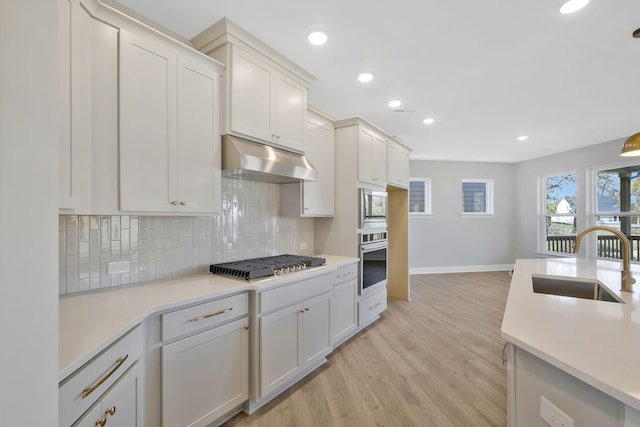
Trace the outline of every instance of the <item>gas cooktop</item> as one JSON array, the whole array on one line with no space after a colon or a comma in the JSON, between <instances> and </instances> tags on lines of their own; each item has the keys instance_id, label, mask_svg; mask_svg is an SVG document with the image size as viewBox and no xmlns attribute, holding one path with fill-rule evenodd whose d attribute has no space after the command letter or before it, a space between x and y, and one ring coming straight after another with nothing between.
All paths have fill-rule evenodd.
<instances>
[{"instance_id":1,"label":"gas cooktop","mask_svg":"<svg viewBox=\"0 0 640 427\"><path fill-rule=\"evenodd\" d=\"M275 256L250 259L226 263L210 265L210 272L216 274L239 279L250 280L272 276L275 276L305 270L309 268L320 266L326 263L326 259L319 257L303 256L286 254Z\"/></svg>"}]
</instances>

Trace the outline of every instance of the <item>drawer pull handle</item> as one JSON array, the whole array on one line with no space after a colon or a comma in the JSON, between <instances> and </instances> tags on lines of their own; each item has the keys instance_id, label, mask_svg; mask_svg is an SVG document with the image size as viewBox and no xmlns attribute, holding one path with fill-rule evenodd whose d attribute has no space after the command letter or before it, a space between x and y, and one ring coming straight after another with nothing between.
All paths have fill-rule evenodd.
<instances>
[{"instance_id":1,"label":"drawer pull handle","mask_svg":"<svg viewBox=\"0 0 640 427\"><path fill-rule=\"evenodd\" d=\"M99 420L96 420L94 426L97 426L104 427L107 422L107 420L106 415L105 417Z\"/></svg>"},{"instance_id":2,"label":"drawer pull handle","mask_svg":"<svg viewBox=\"0 0 640 427\"><path fill-rule=\"evenodd\" d=\"M113 368L109 372L96 382L94 384L87 387L82 391L81 396L83 399L87 397L94 391L99 387L111 376L117 371L130 355L126 354L125 356L117 359Z\"/></svg>"},{"instance_id":3,"label":"drawer pull handle","mask_svg":"<svg viewBox=\"0 0 640 427\"><path fill-rule=\"evenodd\" d=\"M111 416L113 416L116 412L116 406L114 405L113 407L106 410L105 413L105 418L107 414Z\"/></svg>"},{"instance_id":4,"label":"drawer pull handle","mask_svg":"<svg viewBox=\"0 0 640 427\"><path fill-rule=\"evenodd\" d=\"M233 310L232 306L231 308L226 308L222 310L205 315L192 318L187 321L191 322L195 322L209 318L224 314L229 312Z\"/></svg>"}]
</instances>

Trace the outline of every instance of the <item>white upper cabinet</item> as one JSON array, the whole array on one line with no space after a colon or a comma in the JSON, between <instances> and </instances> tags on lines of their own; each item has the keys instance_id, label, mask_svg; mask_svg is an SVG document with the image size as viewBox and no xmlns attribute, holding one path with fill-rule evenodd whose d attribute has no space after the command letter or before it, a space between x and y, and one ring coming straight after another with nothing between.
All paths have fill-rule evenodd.
<instances>
[{"instance_id":1,"label":"white upper cabinet","mask_svg":"<svg viewBox=\"0 0 640 427\"><path fill-rule=\"evenodd\" d=\"M333 121L319 113L309 110L307 114L307 119L305 124L304 149L307 158L316 168L318 175L317 181L304 181L300 183L286 184L281 184L281 215L286 216L308 216L325 217L334 215L335 161L334 157L335 147L335 141Z\"/></svg>"},{"instance_id":2,"label":"white upper cabinet","mask_svg":"<svg viewBox=\"0 0 640 427\"><path fill-rule=\"evenodd\" d=\"M272 135L271 129L272 125L271 114L274 71L269 65L249 53L238 48L233 50L231 62L233 67L231 71L230 97L229 130L241 134L250 136L267 141L271 141Z\"/></svg>"},{"instance_id":3,"label":"white upper cabinet","mask_svg":"<svg viewBox=\"0 0 640 427\"><path fill-rule=\"evenodd\" d=\"M307 91L313 77L303 70L227 19L224 18L191 40L194 47L228 66L222 84L223 111L222 130L223 134L233 134L266 144L293 151L303 152L304 131L307 103Z\"/></svg>"},{"instance_id":4,"label":"white upper cabinet","mask_svg":"<svg viewBox=\"0 0 640 427\"><path fill-rule=\"evenodd\" d=\"M178 84L177 97L177 195L180 202L179 210L183 212L216 212L220 210L221 184L221 154L219 120L219 74L209 61L203 58L195 58L182 55L178 57L177 80ZM187 205L181 205L184 200Z\"/></svg>"},{"instance_id":5,"label":"white upper cabinet","mask_svg":"<svg viewBox=\"0 0 640 427\"><path fill-rule=\"evenodd\" d=\"M294 80L281 73L276 71L273 100L273 118L272 137L275 137L277 143L296 150L303 150L304 132L304 128L306 116L307 100L307 88L299 84Z\"/></svg>"},{"instance_id":6,"label":"white upper cabinet","mask_svg":"<svg viewBox=\"0 0 640 427\"><path fill-rule=\"evenodd\" d=\"M120 209L128 211L183 212L219 212L220 198L220 147L218 109L219 71L217 65L205 58L184 56L169 44L146 35L135 35L121 29L120 42Z\"/></svg>"},{"instance_id":7,"label":"white upper cabinet","mask_svg":"<svg viewBox=\"0 0 640 427\"><path fill-rule=\"evenodd\" d=\"M378 186L386 187L387 181L387 140L370 129L358 124L358 150L357 154L358 160L358 181Z\"/></svg>"},{"instance_id":8,"label":"white upper cabinet","mask_svg":"<svg viewBox=\"0 0 640 427\"><path fill-rule=\"evenodd\" d=\"M389 184L403 188L408 188L409 182L409 166L410 168L409 154L410 150L394 140L389 140L387 146L387 180Z\"/></svg>"},{"instance_id":9,"label":"white upper cabinet","mask_svg":"<svg viewBox=\"0 0 640 427\"><path fill-rule=\"evenodd\" d=\"M91 19L80 5L79 0L58 0L59 58L59 98L60 102L59 115L59 209L89 212L91 203L90 189L91 183L91 85L92 81L91 66Z\"/></svg>"}]
</instances>

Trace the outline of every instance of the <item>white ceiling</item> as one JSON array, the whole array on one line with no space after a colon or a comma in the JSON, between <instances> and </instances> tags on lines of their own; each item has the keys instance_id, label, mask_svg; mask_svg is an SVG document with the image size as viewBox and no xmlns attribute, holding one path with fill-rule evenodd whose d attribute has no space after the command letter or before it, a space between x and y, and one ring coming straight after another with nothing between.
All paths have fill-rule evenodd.
<instances>
[{"instance_id":1,"label":"white ceiling","mask_svg":"<svg viewBox=\"0 0 640 427\"><path fill-rule=\"evenodd\" d=\"M121 0L122 4L186 38L191 38L224 16L230 19L317 77L309 90L309 103L339 119L361 115L414 149L411 159L516 162L625 137L640 131L640 39L633 39L631 34L640 24L640 0L592 0L586 8L572 15L561 15L558 10L563 0L394 0L327 0L316 2L297 0ZM323 47L312 47L305 39L307 31L320 27L328 33L330 41ZM386 105L393 97L404 101L400 108L416 111L412 113L394 112ZM376 77L367 85L357 82L356 75L364 71L371 71ZM437 121L429 127L421 123L425 117L434 117ZM517 142L516 136L529 135L527 142Z\"/></svg>"}]
</instances>

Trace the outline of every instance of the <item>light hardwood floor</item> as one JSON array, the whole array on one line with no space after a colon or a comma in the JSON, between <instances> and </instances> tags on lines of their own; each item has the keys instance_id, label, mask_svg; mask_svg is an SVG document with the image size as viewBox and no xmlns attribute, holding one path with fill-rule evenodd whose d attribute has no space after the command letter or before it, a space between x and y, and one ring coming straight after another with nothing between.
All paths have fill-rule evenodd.
<instances>
[{"instance_id":1,"label":"light hardwood floor","mask_svg":"<svg viewBox=\"0 0 640 427\"><path fill-rule=\"evenodd\" d=\"M506 368L502 365L501 354L504 341L500 336L500 328L510 280L507 272L483 272L454 274L416 275L411 277L411 303L391 300L381 319L339 347L329 356L326 364L250 416L242 413L228 421L225 426L417 426L506 426Z\"/></svg>"}]
</instances>

